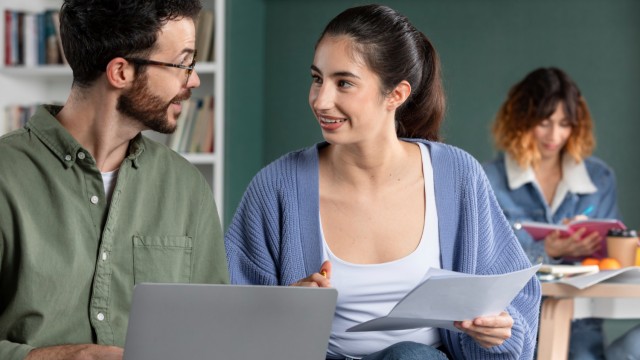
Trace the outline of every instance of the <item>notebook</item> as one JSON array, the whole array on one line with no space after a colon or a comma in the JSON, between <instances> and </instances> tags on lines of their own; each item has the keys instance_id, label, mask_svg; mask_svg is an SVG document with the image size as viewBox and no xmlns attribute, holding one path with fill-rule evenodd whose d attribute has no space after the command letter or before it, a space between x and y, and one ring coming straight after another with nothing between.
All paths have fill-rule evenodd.
<instances>
[{"instance_id":1,"label":"notebook","mask_svg":"<svg viewBox=\"0 0 640 360\"><path fill-rule=\"evenodd\" d=\"M626 229L626 227L621 221L614 219L585 219L571 222L567 224L552 224L540 222L536 222L524 221L515 225L516 229L524 229L536 240L541 240L543 239L552 232L558 230L562 236L568 236L581 228L586 227L585 236L593 232L599 232L602 237L605 237L610 229Z\"/></svg>"},{"instance_id":2,"label":"notebook","mask_svg":"<svg viewBox=\"0 0 640 360\"><path fill-rule=\"evenodd\" d=\"M124 360L140 360L213 359L236 360L258 359L267 360L297 359L325 360L326 353L338 292L332 288L236 285L174 284L158 284L144 283L135 286L125 344Z\"/></svg>"}]
</instances>

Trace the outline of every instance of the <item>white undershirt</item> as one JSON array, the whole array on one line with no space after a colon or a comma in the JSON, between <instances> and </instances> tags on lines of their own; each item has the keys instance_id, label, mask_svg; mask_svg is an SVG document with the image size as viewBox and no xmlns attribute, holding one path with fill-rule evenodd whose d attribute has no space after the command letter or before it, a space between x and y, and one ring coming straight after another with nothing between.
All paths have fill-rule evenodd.
<instances>
[{"instance_id":1,"label":"white undershirt","mask_svg":"<svg viewBox=\"0 0 640 360\"><path fill-rule=\"evenodd\" d=\"M105 194L107 200L107 204L109 204L111 199L112 194L115 187L119 169L109 172L101 172L103 183Z\"/></svg>"},{"instance_id":2,"label":"white undershirt","mask_svg":"<svg viewBox=\"0 0 640 360\"><path fill-rule=\"evenodd\" d=\"M429 268L441 268L437 212L435 204L432 167L428 148L419 142L422 158L422 163L425 188L425 215L423 231L419 245L412 253L401 259L381 264L355 264L344 261L334 255L326 243L321 227L324 252L324 258L332 261L332 271L331 282L333 287L338 290L338 299L329 342L328 352L329 356L359 358L383 349L399 341L411 341L436 346L440 345L439 332L434 328L425 328L405 330L362 332L344 332L348 328L377 317L387 315L397 302L422 281Z\"/></svg>"}]
</instances>

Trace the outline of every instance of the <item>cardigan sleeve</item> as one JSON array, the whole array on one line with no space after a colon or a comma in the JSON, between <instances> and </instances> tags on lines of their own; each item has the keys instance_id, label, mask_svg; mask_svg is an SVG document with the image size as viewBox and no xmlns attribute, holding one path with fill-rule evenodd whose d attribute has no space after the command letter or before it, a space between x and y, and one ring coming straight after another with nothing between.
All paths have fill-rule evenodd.
<instances>
[{"instance_id":1,"label":"cardigan sleeve","mask_svg":"<svg viewBox=\"0 0 640 360\"><path fill-rule=\"evenodd\" d=\"M459 200L460 216L455 265L457 271L479 274L497 274L510 272L530 267L531 265L512 229L500 208L486 176L475 159L468 156L465 166L459 166L460 196ZM455 349L451 352L468 359L532 359L536 342L541 292L537 278L532 277L522 290L518 293L506 310L514 320L511 337L501 345L486 349L482 347L466 334L449 332L450 343Z\"/></svg>"},{"instance_id":2,"label":"cardigan sleeve","mask_svg":"<svg viewBox=\"0 0 640 360\"><path fill-rule=\"evenodd\" d=\"M244 194L225 236L225 244L231 284L278 285L278 279L275 260L278 250L273 244L277 243L278 236L277 223L280 215L277 210L277 200L267 171L263 169L252 180Z\"/></svg>"},{"instance_id":3,"label":"cardigan sleeve","mask_svg":"<svg viewBox=\"0 0 640 360\"><path fill-rule=\"evenodd\" d=\"M310 166L303 166L309 154L313 154L314 148L308 150L292 152L271 163L257 174L248 187L225 236L225 243L231 283L237 284L278 285L289 285L307 276L307 266L311 268L319 268L321 254L317 244L319 240L303 230L300 223L312 222L311 227L318 231L318 208L309 205L313 199L300 200L299 190L310 186L308 182ZM301 209L304 205L306 213L305 219L301 219Z\"/></svg>"}]
</instances>

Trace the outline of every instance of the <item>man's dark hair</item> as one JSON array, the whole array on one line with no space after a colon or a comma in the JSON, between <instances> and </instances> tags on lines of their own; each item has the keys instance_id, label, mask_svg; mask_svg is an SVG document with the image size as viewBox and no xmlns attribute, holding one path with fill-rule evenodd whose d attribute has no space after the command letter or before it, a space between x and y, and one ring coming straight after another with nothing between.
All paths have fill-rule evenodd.
<instances>
[{"instance_id":1,"label":"man's dark hair","mask_svg":"<svg viewBox=\"0 0 640 360\"><path fill-rule=\"evenodd\" d=\"M132 56L141 57L149 54L154 47L160 28L169 21L184 18L196 19L201 7L200 0L65 0L60 10L60 26L63 49L73 73L74 85L86 87L95 81L106 69L107 64L114 58Z\"/></svg>"}]
</instances>

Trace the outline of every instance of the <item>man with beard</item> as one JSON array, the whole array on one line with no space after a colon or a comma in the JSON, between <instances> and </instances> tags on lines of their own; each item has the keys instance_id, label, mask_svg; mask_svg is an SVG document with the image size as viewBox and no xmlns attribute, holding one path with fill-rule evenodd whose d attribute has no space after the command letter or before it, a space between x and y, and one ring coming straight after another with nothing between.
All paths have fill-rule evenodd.
<instances>
[{"instance_id":1,"label":"man with beard","mask_svg":"<svg viewBox=\"0 0 640 360\"><path fill-rule=\"evenodd\" d=\"M201 8L200 0L65 0L60 13L63 49L73 72L73 86L64 107L41 106L24 128L0 138L0 359L121 359L133 286L141 282L227 283L228 275L220 222L209 186L196 168L171 150L142 136L140 131L150 129L165 133L174 132L182 103L200 82L195 70L195 19Z\"/></svg>"}]
</instances>

